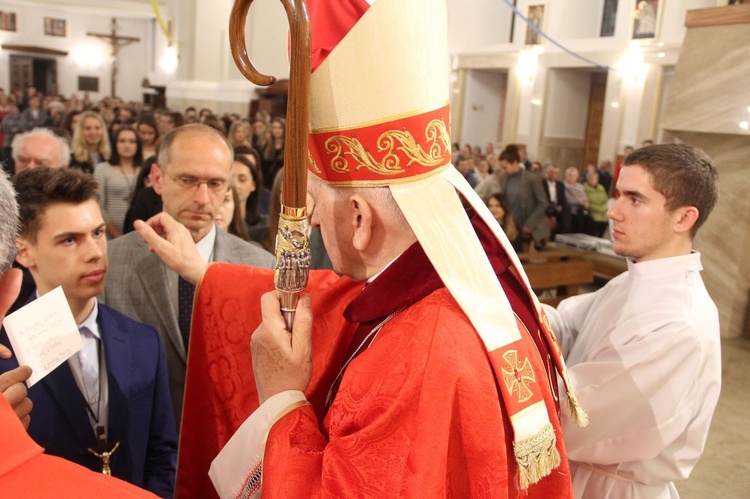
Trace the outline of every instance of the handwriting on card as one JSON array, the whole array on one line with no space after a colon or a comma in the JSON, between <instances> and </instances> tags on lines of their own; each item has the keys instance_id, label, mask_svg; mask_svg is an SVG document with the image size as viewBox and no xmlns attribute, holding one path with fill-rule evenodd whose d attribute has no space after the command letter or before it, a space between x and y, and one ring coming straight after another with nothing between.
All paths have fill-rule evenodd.
<instances>
[{"instance_id":1,"label":"handwriting on card","mask_svg":"<svg viewBox=\"0 0 750 499\"><path fill-rule=\"evenodd\" d=\"M26 384L30 387L56 368L81 349L82 343L79 331L61 287L58 287L5 318L3 323L5 327L15 354L20 365L27 365L32 368L33 374Z\"/></svg>"}]
</instances>

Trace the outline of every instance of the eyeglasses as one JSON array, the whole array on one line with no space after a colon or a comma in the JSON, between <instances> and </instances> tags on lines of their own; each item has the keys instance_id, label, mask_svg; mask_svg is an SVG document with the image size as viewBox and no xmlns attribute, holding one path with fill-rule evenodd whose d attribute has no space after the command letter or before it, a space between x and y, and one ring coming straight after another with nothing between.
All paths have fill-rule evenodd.
<instances>
[{"instance_id":1,"label":"eyeglasses","mask_svg":"<svg viewBox=\"0 0 750 499\"><path fill-rule=\"evenodd\" d=\"M224 179L216 179L202 180L196 177L184 175L173 177L169 177L175 182L184 190L189 191L194 191L198 189L200 185L205 184L208 190L217 194L225 194L228 187L228 180Z\"/></svg>"}]
</instances>

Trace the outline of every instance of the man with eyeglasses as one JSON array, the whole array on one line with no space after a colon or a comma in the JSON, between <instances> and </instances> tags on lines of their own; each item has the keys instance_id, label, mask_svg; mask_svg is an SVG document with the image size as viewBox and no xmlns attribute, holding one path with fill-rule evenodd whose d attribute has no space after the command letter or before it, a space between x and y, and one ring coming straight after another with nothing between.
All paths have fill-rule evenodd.
<instances>
[{"instance_id":1,"label":"man with eyeglasses","mask_svg":"<svg viewBox=\"0 0 750 499\"><path fill-rule=\"evenodd\" d=\"M66 141L49 130L42 128L35 128L28 132L16 135L12 143L12 155L15 165L15 173L41 166L56 168L68 167L70 160L70 149Z\"/></svg>"},{"instance_id":2,"label":"man with eyeglasses","mask_svg":"<svg viewBox=\"0 0 750 499\"><path fill-rule=\"evenodd\" d=\"M214 221L229 185L233 155L232 146L215 130L200 123L176 128L164 136L158 158L158 165L152 165L151 176L154 190L163 197L163 213L173 218L187 228L203 260L209 262L225 262L272 268L275 258L263 249L216 228ZM156 255L135 231L113 240L109 245L110 274L101 298L103 302L135 320L155 327L162 335L166 348L172 399L178 429L181 419L194 284L182 278Z\"/></svg>"}]
</instances>

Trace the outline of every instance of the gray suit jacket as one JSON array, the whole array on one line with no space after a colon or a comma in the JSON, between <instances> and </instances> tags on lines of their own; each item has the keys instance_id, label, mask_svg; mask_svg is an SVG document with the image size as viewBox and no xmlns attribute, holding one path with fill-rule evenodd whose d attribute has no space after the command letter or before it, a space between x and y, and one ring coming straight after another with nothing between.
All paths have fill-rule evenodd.
<instances>
[{"instance_id":1,"label":"gray suit jacket","mask_svg":"<svg viewBox=\"0 0 750 499\"><path fill-rule=\"evenodd\" d=\"M523 227L527 227L531 229L532 235L534 241L540 241L549 237L549 228L545 214L545 211L548 204L548 199L545 193L539 177L535 174L526 170L522 169L518 172L521 176L521 186L523 198L523 213L520 221L516 220L519 230ZM506 191L507 183L503 183L503 193L507 195Z\"/></svg>"},{"instance_id":2,"label":"gray suit jacket","mask_svg":"<svg viewBox=\"0 0 750 499\"><path fill-rule=\"evenodd\" d=\"M151 253L137 232L130 232L110 242L108 248L109 269L104 292L99 298L110 307L135 320L154 327L160 334L165 345L171 395L178 431L180 426L186 371L186 349L179 330L178 313L170 297L166 267L155 253ZM258 246L246 242L218 229L214 251L214 261L242 264L273 269L274 256Z\"/></svg>"}]
</instances>

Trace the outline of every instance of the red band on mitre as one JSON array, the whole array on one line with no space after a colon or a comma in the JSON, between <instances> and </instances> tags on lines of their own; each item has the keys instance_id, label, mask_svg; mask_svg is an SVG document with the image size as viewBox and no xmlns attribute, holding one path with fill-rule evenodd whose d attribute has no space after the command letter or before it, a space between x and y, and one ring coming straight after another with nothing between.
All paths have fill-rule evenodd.
<instances>
[{"instance_id":1,"label":"red band on mitre","mask_svg":"<svg viewBox=\"0 0 750 499\"><path fill-rule=\"evenodd\" d=\"M439 172L451 162L450 125L450 105L435 110L380 123L353 128L319 131L309 133L309 147L308 170L325 182L336 185L362 184L369 185L387 185L394 182L412 179Z\"/></svg>"}]
</instances>

